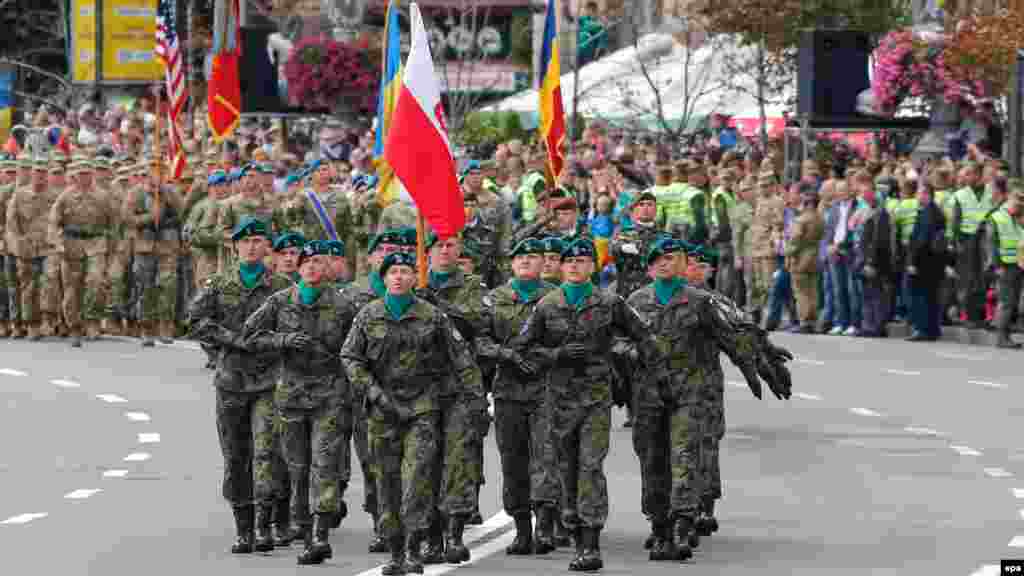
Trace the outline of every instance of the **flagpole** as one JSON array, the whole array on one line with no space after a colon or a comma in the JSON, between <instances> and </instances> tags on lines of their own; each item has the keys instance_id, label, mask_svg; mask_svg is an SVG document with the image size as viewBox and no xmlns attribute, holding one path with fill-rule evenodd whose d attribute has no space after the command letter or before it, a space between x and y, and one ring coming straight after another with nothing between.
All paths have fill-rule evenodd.
<instances>
[{"instance_id":1,"label":"flagpole","mask_svg":"<svg viewBox=\"0 0 1024 576\"><path fill-rule=\"evenodd\" d=\"M417 209L417 247L416 251L417 257L418 283L418 287L422 289L426 288L428 284L428 262L426 252L426 224L422 212Z\"/></svg>"},{"instance_id":2,"label":"flagpole","mask_svg":"<svg viewBox=\"0 0 1024 576\"><path fill-rule=\"evenodd\" d=\"M163 182L161 134L162 130L162 100L159 85L156 90L155 103L155 120L153 144L154 149L153 153L157 182L157 186L154 193L153 210L152 214L154 221L154 227L159 230L160 219L161 215L160 194Z\"/></svg>"}]
</instances>

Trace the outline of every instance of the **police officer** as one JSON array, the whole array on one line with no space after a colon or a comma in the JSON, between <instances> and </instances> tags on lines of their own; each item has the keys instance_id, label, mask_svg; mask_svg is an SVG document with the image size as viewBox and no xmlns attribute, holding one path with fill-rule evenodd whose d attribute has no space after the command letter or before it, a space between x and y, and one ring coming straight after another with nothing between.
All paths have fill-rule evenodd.
<instances>
[{"instance_id":1,"label":"police officer","mask_svg":"<svg viewBox=\"0 0 1024 576\"><path fill-rule=\"evenodd\" d=\"M328 276L328 250L323 242L313 241L304 245L300 256L299 279L296 284L270 297L246 322L244 330L246 347L254 353L275 353L282 357L282 369L275 388L275 404L283 423L282 443L289 472L291 488L291 516L305 531L305 548L298 558L299 565L319 564L333 555L328 539L330 529L343 515L340 506L347 484L339 478L340 460L349 458L351 395L347 379L341 369L339 352L356 313L353 303L340 291L332 289ZM261 505L256 512L255 551L273 550L274 542L270 532L271 506ZM310 531L309 508L315 513Z\"/></svg>"},{"instance_id":2,"label":"police officer","mask_svg":"<svg viewBox=\"0 0 1024 576\"><path fill-rule=\"evenodd\" d=\"M547 500L531 488L555 479L543 477L550 471L543 464L549 426L542 411L544 391L544 383L537 365L527 360L515 347L522 328L537 304L555 286L540 280L545 245L540 239L527 239L519 243L511 252L513 277L508 283L491 291L484 300L486 313L483 333L477 339L478 356L497 365L493 388L496 437L502 464L504 509L514 519L517 532L515 540L506 550L509 555L528 555L534 552L531 517L531 502L538 515L538 552L547 553L554 549L552 539L554 500Z\"/></svg>"},{"instance_id":3,"label":"police officer","mask_svg":"<svg viewBox=\"0 0 1024 576\"><path fill-rule=\"evenodd\" d=\"M390 540L391 560L381 571L386 575L424 572L420 546L433 512L431 486L439 443L439 414L443 382L453 379L469 390L482 394L481 378L462 336L454 330L448 317L435 307L414 295L412 288L417 280L415 256L397 251L384 258L380 271L387 287L387 295L366 305L358 314L342 350L342 361L352 386L359 390L367 405L369 440L377 475L382 530Z\"/></svg>"},{"instance_id":4,"label":"police officer","mask_svg":"<svg viewBox=\"0 0 1024 576\"><path fill-rule=\"evenodd\" d=\"M238 254L236 269L207 278L189 308L188 323L192 337L216 351L217 365L214 381L216 391L216 418L224 466L223 496L231 505L235 519L236 539L231 549L232 553L251 553L253 549L254 501L265 507L273 505L275 494L273 462L274 430L274 414L273 389L277 375L272 369L278 360L274 354L250 354L245 350L242 331L245 320L273 294L290 286L290 281L267 270L262 262L270 248L270 232L265 222L249 217L241 220L231 236Z\"/></svg>"},{"instance_id":5,"label":"police officer","mask_svg":"<svg viewBox=\"0 0 1024 576\"><path fill-rule=\"evenodd\" d=\"M562 253L563 284L540 300L523 330L518 352L531 361L548 369L547 379L551 399L552 431L556 444L562 484L562 514L565 524L576 531L577 553L568 568L573 571L594 571L603 567L599 546L599 536L607 518L608 497L603 465L609 446L612 393L611 387L612 373L609 357L616 336L620 333L637 342L651 365L660 364L662 358L644 321L616 295L595 289L590 280L596 261L596 249L588 239L580 238L570 243Z\"/></svg>"}]
</instances>

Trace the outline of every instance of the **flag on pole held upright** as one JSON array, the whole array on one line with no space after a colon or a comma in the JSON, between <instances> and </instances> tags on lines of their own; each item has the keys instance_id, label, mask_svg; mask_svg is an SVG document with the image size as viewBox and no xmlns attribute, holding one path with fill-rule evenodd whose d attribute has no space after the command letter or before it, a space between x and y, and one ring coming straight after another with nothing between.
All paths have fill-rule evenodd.
<instances>
[{"instance_id":1,"label":"flag on pole held upright","mask_svg":"<svg viewBox=\"0 0 1024 576\"><path fill-rule=\"evenodd\" d=\"M402 83L385 145L385 158L414 200L421 215L441 240L457 235L466 226L463 195L457 177L441 101L440 85L435 72L426 30L417 4L413 2L410 6L411 34L411 48L405 67Z\"/></svg>"},{"instance_id":2,"label":"flag on pole held upright","mask_svg":"<svg viewBox=\"0 0 1024 576\"><path fill-rule=\"evenodd\" d=\"M232 135L240 121L241 100L240 77L241 40L240 35L240 7L239 0L215 0L212 70L208 82L208 122L215 142L219 143Z\"/></svg>"},{"instance_id":3,"label":"flag on pole held upright","mask_svg":"<svg viewBox=\"0 0 1024 576\"><path fill-rule=\"evenodd\" d=\"M378 102L377 121L375 135L374 160L379 178L377 197L378 203L383 207L395 201L400 195L401 181L394 177L394 172L384 157L385 146L397 101L402 80L401 37L397 0L391 0L386 11L381 82Z\"/></svg>"},{"instance_id":4,"label":"flag on pole held upright","mask_svg":"<svg viewBox=\"0 0 1024 576\"><path fill-rule=\"evenodd\" d=\"M184 137L179 121L188 99L188 94L183 61L184 55L180 48L179 39L177 32L177 4L175 0L159 0L156 16L156 41L155 52L163 64L165 72L166 90L168 97L168 129L172 179L176 180L182 177L186 166L186 160L183 148Z\"/></svg>"},{"instance_id":5,"label":"flag on pole held upright","mask_svg":"<svg viewBox=\"0 0 1024 576\"><path fill-rule=\"evenodd\" d=\"M557 0L548 0L545 21L540 66L541 77L539 95L540 124L541 134L546 145L548 161L548 174L552 184L557 181L564 167L564 158L562 147L566 133L566 129L560 83L560 65L559 61Z\"/></svg>"}]
</instances>

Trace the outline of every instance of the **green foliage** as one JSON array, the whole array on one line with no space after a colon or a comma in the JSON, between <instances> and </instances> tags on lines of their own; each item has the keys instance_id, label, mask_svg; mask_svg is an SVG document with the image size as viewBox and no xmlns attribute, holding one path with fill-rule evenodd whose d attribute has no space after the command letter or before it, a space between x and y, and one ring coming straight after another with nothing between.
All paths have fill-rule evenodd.
<instances>
[{"instance_id":1,"label":"green foliage","mask_svg":"<svg viewBox=\"0 0 1024 576\"><path fill-rule=\"evenodd\" d=\"M521 124L519 114L515 112L482 112L478 111L469 114L454 135L454 139L462 145L472 147L487 144L495 144L508 141L512 139L523 139L526 133Z\"/></svg>"}]
</instances>

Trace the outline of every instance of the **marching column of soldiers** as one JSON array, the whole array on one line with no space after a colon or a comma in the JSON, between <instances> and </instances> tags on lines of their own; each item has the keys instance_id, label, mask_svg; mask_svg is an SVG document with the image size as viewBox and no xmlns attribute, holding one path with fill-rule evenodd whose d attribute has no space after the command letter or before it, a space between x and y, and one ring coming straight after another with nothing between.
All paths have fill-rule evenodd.
<instances>
[{"instance_id":1,"label":"marching column of soldiers","mask_svg":"<svg viewBox=\"0 0 1024 576\"><path fill-rule=\"evenodd\" d=\"M710 229L687 226L684 218L668 233L660 232L666 213L655 193L638 194L628 207L634 226L615 235L609 248L618 263L617 283L605 290L594 283L598 253L571 188L540 186L535 220L513 231L494 191L477 183L478 165L466 173L467 228L456 238L428 234L427 286L418 287L417 235L407 213L378 209L334 186L338 166L325 162L312 173L312 185L274 193L271 166L257 162L228 172L211 156L198 180L184 191L160 182L157 167L117 158L48 158L0 162L3 336L37 339L67 335L73 347L104 334L135 336L147 347L185 333L202 345L215 377L217 430L224 460L222 491L236 519L233 553L269 552L301 541L298 564L319 564L332 557L330 534L348 514L346 499L353 447L365 482L363 509L372 519L369 553L391 553L383 574L422 573L425 564L468 562L471 554L462 537L467 525L479 524L485 438L492 426L488 397L494 399L493 424L501 459L503 507L516 523L509 555L549 554L559 547L576 546L570 571L599 571L603 566L599 537L608 520L609 498L603 463L609 451L612 406L631 409L633 446L641 462L642 508L652 529L644 544L654 561L685 561L703 538L718 530L714 504L722 497L718 450L725 426L721 352L739 367L757 398L765 384L777 398L790 398L789 353L769 342L766 333L729 299L708 287L704 249L689 240L696 234L716 243L730 243L729 208L712 197ZM397 220L394 228L375 229L370 223L383 215ZM703 206L687 206L702 219Z\"/></svg>"}]
</instances>

